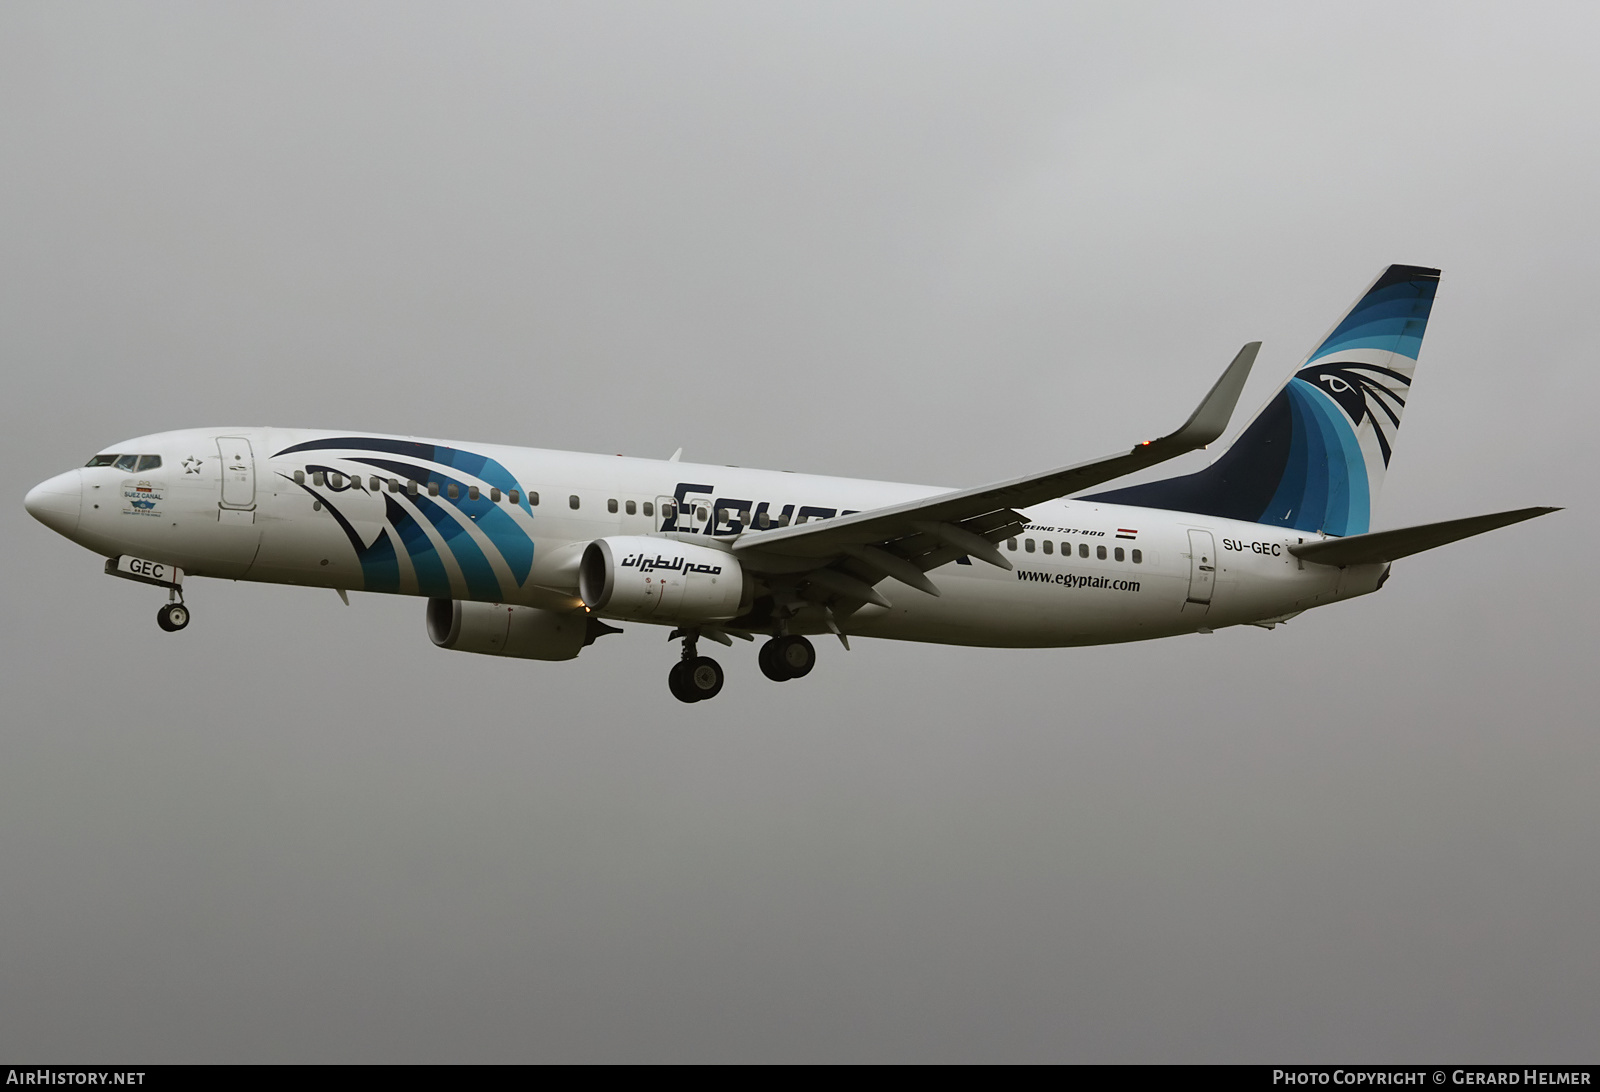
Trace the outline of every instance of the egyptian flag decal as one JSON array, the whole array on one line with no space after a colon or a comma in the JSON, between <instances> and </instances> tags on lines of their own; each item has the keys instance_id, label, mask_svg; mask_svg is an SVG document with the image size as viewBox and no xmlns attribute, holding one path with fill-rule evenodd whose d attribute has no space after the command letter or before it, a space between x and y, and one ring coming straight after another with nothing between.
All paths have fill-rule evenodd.
<instances>
[{"instance_id":1,"label":"egyptian flag decal","mask_svg":"<svg viewBox=\"0 0 1600 1092\"><path fill-rule=\"evenodd\" d=\"M1121 539L1126 539L1130 540L1135 539L1138 533L1137 529L1117 528L1116 538Z\"/></svg>"}]
</instances>

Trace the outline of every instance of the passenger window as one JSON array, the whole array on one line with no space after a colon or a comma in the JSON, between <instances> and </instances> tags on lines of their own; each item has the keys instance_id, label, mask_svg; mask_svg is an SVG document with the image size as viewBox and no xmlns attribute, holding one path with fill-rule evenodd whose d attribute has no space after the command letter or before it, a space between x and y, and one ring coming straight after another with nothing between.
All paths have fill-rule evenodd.
<instances>
[{"instance_id":1,"label":"passenger window","mask_svg":"<svg viewBox=\"0 0 1600 1092\"><path fill-rule=\"evenodd\" d=\"M480 499L480 489L476 486L468 486L468 499L476 501Z\"/></svg>"},{"instance_id":2,"label":"passenger window","mask_svg":"<svg viewBox=\"0 0 1600 1092\"><path fill-rule=\"evenodd\" d=\"M91 468L109 466L114 464L119 457L115 454L96 454L84 466Z\"/></svg>"},{"instance_id":3,"label":"passenger window","mask_svg":"<svg viewBox=\"0 0 1600 1092\"><path fill-rule=\"evenodd\" d=\"M1099 545L1096 549L1096 557L1100 560L1105 560L1107 557L1107 551L1105 545Z\"/></svg>"},{"instance_id":4,"label":"passenger window","mask_svg":"<svg viewBox=\"0 0 1600 1092\"><path fill-rule=\"evenodd\" d=\"M765 529L770 527L771 519L768 513L763 510L756 518L756 522L759 527Z\"/></svg>"},{"instance_id":5,"label":"passenger window","mask_svg":"<svg viewBox=\"0 0 1600 1092\"><path fill-rule=\"evenodd\" d=\"M1087 543L1079 543L1079 554L1080 558L1087 559L1090 555L1089 547Z\"/></svg>"},{"instance_id":6,"label":"passenger window","mask_svg":"<svg viewBox=\"0 0 1600 1092\"><path fill-rule=\"evenodd\" d=\"M459 489L458 485L454 483L447 484L447 499L455 500L459 498Z\"/></svg>"},{"instance_id":7,"label":"passenger window","mask_svg":"<svg viewBox=\"0 0 1600 1092\"><path fill-rule=\"evenodd\" d=\"M300 469L296 469L293 473L293 479L297 485L304 485L305 481L305 472Z\"/></svg>"},{"instance_id":8,"label":"passenger window","mask_svg":"<svg viewBox=\"0 0 1600 1092\"><path fill-rule=\"evenodd\" d=\"M369 489L373 492L378 492L381 488L382 484L381 479L374 475L369 478Z\"/></svg>"},{"instance_id":9,"label":"passenger window","mask_svg":"<svg viewBox=\"0 0 1600 1092\"><path fill-rule=\"evenodd\" d=\"M1049 540L1043 540L1041 544L1042 551L1047 555L1053 554L1053 543Z\"/></svg>"},{"instance_id":10,"label":"passenger window","mask_svg":"<svg viewBox=\"0 0 1600 1092\"><path fill-rule=\"evenodd\" d=\"M625 501L625 514L632 515L636 514L637 508L636 502L632 500Z\"/></svg>"},{"instance_id":11,"label":"passenger window","mask_svg":"<svg viewBox=\"0 0 1600 1092\"><path fill-rule=\"evenodd\" d=\"M135 472L138 461L138 456L129 454L118 457L114 465L117 469L129 472Z\"/></svg>"},{"instance_id":12,"label":"passenger window","mask_svg":"<svg viewBox=\"0 0 1600 1092\"><path fill-rule=\"evenodd\" d=\"M1017 548L1017 541L1014 537L1007 540L1007 549L1014 552Z\"/></svg>"},{"instance_id":13,"label":"passenger window","mask_svg":"<svg viewBox=\"0 0 1600 1092\"><path fill-rule=\"evenodd\" d=\"M419 490L419 483L415 480L408 480L406 486L406 491L409 496L417 497Z\"/></svg>"},{"instance_id":14,"label":"passenger window","mask_svg":"<svg viewBox=\"0 0 1600 1092\"><path fill-rule=\"evenodd\" d=\"M573 510L578 510L580 507L580 499L578 495L574 494L569 496L569 507Z\"/></svg>"},{"instance_id":15,"label":"passenger window","mask_svg":"<svg viewBox=\"0 0 1600 1092\"><path fill-rule=\"evenodd\" d=\"M648 517L653 516L653 511L654 507L653 502L647 501L642 503L642 514Z\"/></svg>"},{"instance_id":16,"label":"passenger window","mask_svg":"<svg viewBox=\"0 0 1600 1092\"><path fill-rule=\"evenodd\" d=\"M671 502L662 503L661 510L661 514L664 519L670 519L674 517L676 510L676 506Z\"/></svg>"},{"instance_id":17,"label":"passenger window","mask_svg":"<svg viewBox=\"0 0 1600 1092\"><path fill-rule=\"evenodd\" d=\"M1035 543L1033 539L1028 538L1024 540L1024 546L1025 552L1031 553L1035 552Z\"/></svg>"},{"instance_id":18,"label":"passenger window","mask_svg":"<svg viewBox=\"0 0 1600 1092\"><path fill-rule=\"evenodd\" d=\"M1142 551L1136 548L1131 551L1131 559L1134 564L1142 564Z\"/></svg>"},{"instance_id":19,"label":"passenger window","mask_svg":"<svg viewBox=\"0 0 1600 1092\"><path fill-rule=\"evenodd\" d=\"M317 470L312 472L312 481L314 486L321 487L325 486L326 482L326 475L324 471Z\"/></svg>"},{"instance_id":20,"label":"passenger window","mask_svg":"<svg viewBox=\"0 0 1600 1092\"><path fill-rule=\"evenodd\" d=\"M1120 562L1124 560L1125 555L1123 547L1116 547L1114 550L1114 560Z\"/></svg>"},{"instance_id":21,"label":"passenger window","mask_svg":"<svg viewBox=\"0 0 1600 1092\"><path fill-rule=\"evenodd\" d=\"M140 457L137 469L142 472L143 471L159 469L163 463L160 455L142 455Z\"/></svg>"},{"instance_id":22,"label":"passenger window","mask_svg":"<svg viewBox=\"0 0 1600 1092\"><path fill-rule=\"evenodd\" d=\"M388 489L391 494L399 492L400 488L398 480L394 478L391 478L387 480Z\"/></svg>"},{"instance_id":23,"label":"passenger window","mask_svg":"<svg viewBox=\"0 0 1600 1092\"><path fill-rule=\"evenodd\" d=\"M489 501L498 503L501 499L501 491L496 487L491 487Z\"/></svg>"},{"instance_id":24,"label":"passenger window","mask_svg":"<svg viewBox=\"0 0 1600 1092\"><path fill-rule=\"evenodd\" d=\"M516 489L509 490L508 498L510 503L514 505L520 504L520 492Z\"/></svg>"},{"instance_id":25,"label":"passenger window","mask_svg":"<svg viewBox=\"0 0 1600 1092\"><path fill-rule=\"evenodd\" d=\"M431 497L435 497L439 496L439 483L431 481L428 484L428 495Z\"/></svg>"},{"instance_id":26,"label":"passenger window","mask_svg":"<svg viewBox=\"0 0 1600 1092\"><path fill-rule=\"evenodd\" d=\"M614 498L609 498L607 504L607 509L609 514L616 514L618 511L618 501Z\"/></svg>"},{"instance_id":27,"label":"passenger window","mask_svg":"<svg viewBox=\"0 0 1600 1092\"><path fill-rule=\"evenodd\" d=\"M703 506L696 508L696 518L703 523L708 518L709 514L708 509Z\"/></svg>"},{"instance_id":28,"label":"passenger window","mask_svg":"<svg viewBox=\"0 0 1600 1092\"><path fill-rule=\"evenodd\" d=\"M538 506L540 502L540 497L538 491L530 491L528 494L528 501L531 506Z\"/></svg>"}]
</instances>

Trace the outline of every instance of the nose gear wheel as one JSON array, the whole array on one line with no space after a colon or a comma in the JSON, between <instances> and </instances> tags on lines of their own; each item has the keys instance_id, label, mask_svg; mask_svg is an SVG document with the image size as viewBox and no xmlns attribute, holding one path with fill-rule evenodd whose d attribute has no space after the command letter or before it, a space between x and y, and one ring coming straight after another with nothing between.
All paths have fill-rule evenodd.
<instances>
[{"instance_id":1,"label":"nose gear wheel","mask_svg":"<svg viewBox=\"0 0 1600 1092\"><path fill-rule=\"evenodd\" d=\"M175 632L181 630L187 626L190 620L190 615L186 606L180 602L171 602L162 606L158 612L157 621L160 628L167 632Z\"/></svg>"}]
</instances>

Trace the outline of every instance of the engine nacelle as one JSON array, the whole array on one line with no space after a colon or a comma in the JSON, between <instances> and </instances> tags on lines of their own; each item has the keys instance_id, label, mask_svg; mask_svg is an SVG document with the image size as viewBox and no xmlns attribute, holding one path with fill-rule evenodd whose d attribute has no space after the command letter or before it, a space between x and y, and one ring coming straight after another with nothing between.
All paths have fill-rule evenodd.
<instances>
[{"instance_id":1,"label":"engine nacelle","mask_svg":"<svg viewBox=\"0 0 1600 1092\"><path fill-rule=\"evenodd\" d=\"M466 652L542 660L569 660L600 636L617 630L582 610L560 613L528 606L478 602L466 602L435 598L428 601L426 620L429 638L439 647Z\"/></svg>"},{"instance_id":2,"label":"engine nacelle","mask_svg":"<svg viewBox=\"0 0 1600 1092\"><path fill-rule=\"evenodd\" d=\"M731 619L748 610L750 582L731 553L665 538L638 536L617 536L595 540L586 547L579 569L579 593L587 607L610 616L673 623L692 623Z\"/></svg>"}]
</instances>

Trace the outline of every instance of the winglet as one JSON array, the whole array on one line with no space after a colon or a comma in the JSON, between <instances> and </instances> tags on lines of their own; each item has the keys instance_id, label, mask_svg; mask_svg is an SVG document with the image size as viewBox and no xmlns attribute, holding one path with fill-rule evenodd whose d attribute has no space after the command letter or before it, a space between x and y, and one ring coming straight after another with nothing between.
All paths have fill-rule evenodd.
<instances>
[{"instance_id":1,"label":"winglet","mask_svg":"<svg viewBox=\"0 0 1600 1092\"><path fill-rule=\"evenodd\" d=\"M1171 446L1191 449L1206 446L1224 434L1262 343L1256 341L1245 344L1188 420L1175 432L1140 446Z\"/></svg>"}]
</instances>

